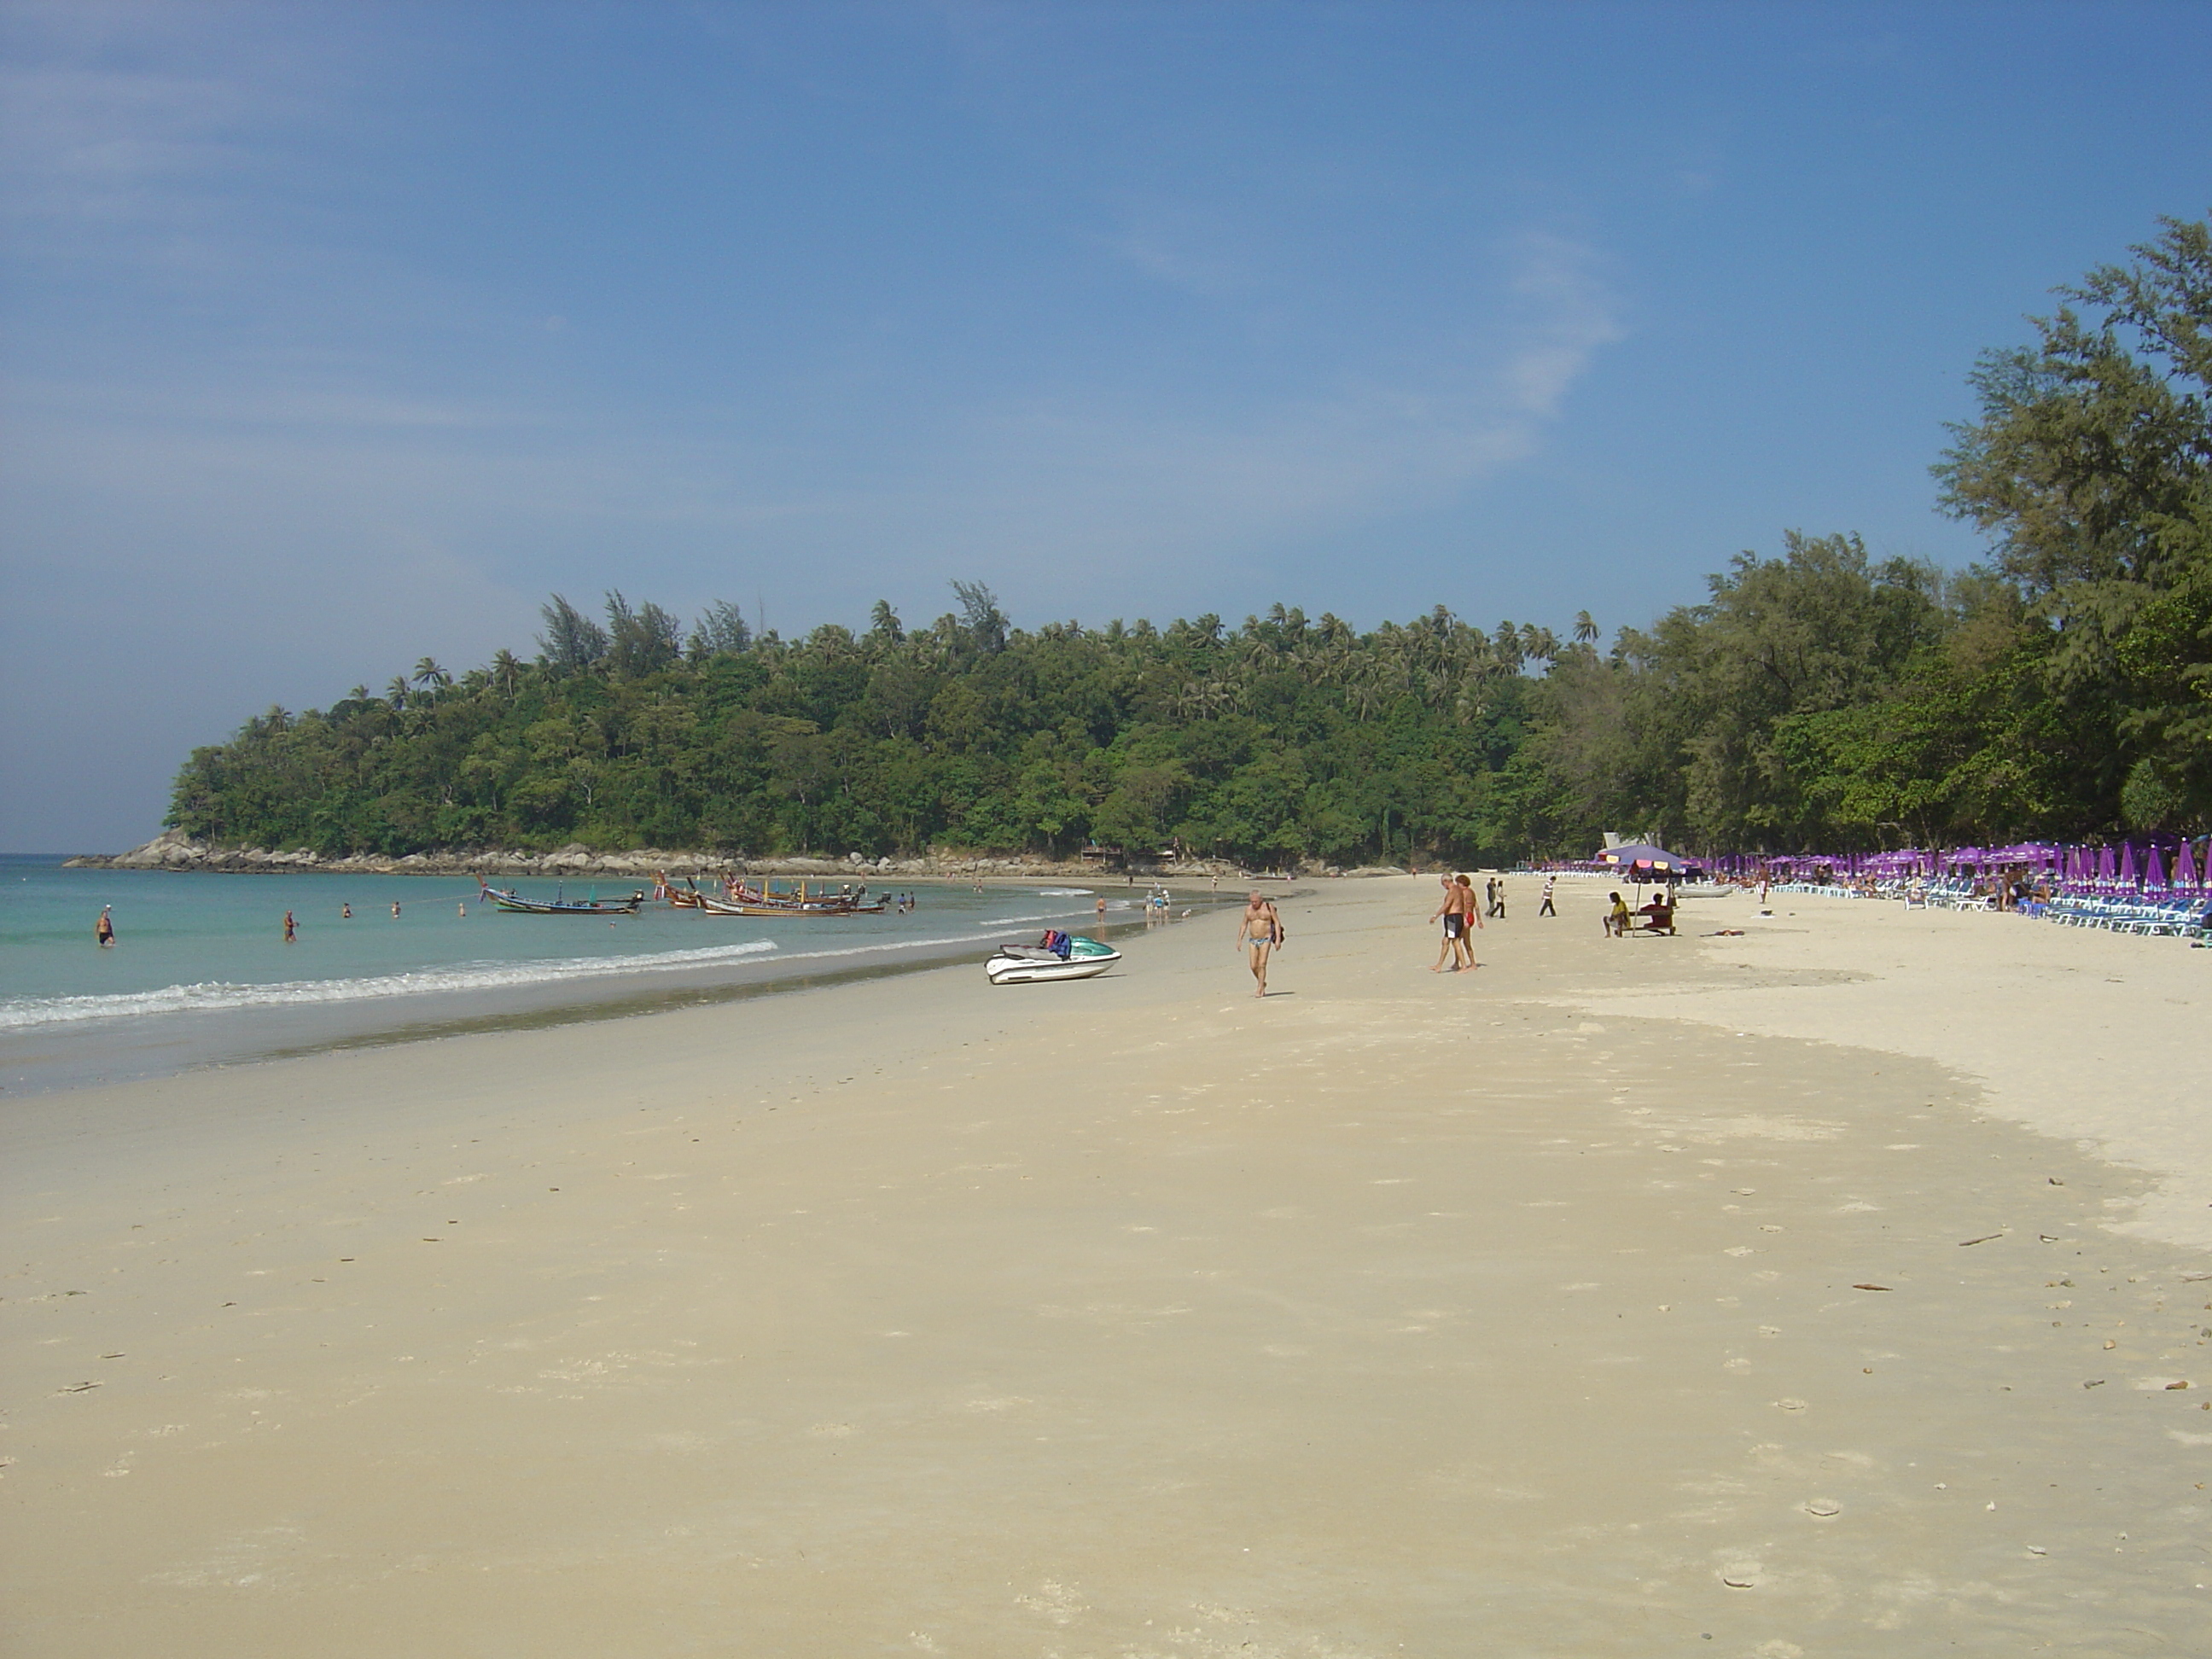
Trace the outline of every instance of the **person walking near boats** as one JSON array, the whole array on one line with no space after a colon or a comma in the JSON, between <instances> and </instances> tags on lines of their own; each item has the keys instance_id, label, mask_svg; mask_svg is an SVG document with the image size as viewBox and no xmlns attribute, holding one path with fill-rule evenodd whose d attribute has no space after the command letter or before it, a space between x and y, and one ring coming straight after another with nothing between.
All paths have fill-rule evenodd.
<instances>
[{"instance_id":1,"label":"person walking near boats","mask_svg":"<svg viewBox=\"0 0 2212 1659\"><path fill-rule=\"evenodd\" d=\"M112 947L116 943L115 932L112 919L112 905L103 907L95 923L94 932L96 945L101 948Z\"/></svg>"},{"instance_id":2,"label":"person walking near boats","mask_svg":"<svg viewBox=\"0 0 2212 1659\"><path fill-rule=\"evenodd\" d=\"M1274 903L1256 890L1249 893L1238 932L1237 944L1248 951L1249 965L1255 981L1255 996L1264 998L1267 994L1267 966L1273 950L1285 941L1286 933Z\"/></svg>"}]
</instances>

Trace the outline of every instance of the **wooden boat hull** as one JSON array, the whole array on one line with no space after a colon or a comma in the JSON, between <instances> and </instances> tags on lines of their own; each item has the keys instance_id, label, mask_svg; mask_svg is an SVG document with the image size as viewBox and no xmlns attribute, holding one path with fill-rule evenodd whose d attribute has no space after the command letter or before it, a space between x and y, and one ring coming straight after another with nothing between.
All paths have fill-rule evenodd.
<instances>
[{"instance_id":1,"label":"wooden boat hull","mask_svg":"<svg viewBox=\"0 0 2212 1659\"><path fill-rule=\"evenodd\" d=\"M641 893L622 901L531 901L509 890L492 889L480 883L480 896L502 912L515 914L610 916L637 914L644 899Z\"/></svg>"},{"instance_id":2,"label":"wooden boat hull","mask_svg":"<svg viewBox=\"0 0 2212 1659\"><path fill-rule=\"evenodd\" d=\"M783 905L722 902L702 898L699 907L708 914L729 916L772 917L836 916L884 914L888 903L880 902L872 905L826 905L818 903Z\"/></svg>"}]
</instances>

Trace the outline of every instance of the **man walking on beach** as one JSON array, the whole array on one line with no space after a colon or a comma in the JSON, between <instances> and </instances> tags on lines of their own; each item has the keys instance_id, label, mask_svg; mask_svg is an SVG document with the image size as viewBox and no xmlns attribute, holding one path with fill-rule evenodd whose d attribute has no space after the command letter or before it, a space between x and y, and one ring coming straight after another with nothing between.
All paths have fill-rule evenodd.
<instances>
[{"instance_id":1,"label":"man walking on beach","mask_svg":"<svg viewBox=\"0 0 2212 1659\"><path fill-rule=\"evenodd\" d=\"M1287 936L1274 903L1255 890L1249 893L1237 936L1237 943L1249 951L1250 969L1255 981L1255 996L1264 998L1267 994L1267 970L1272 951Z\"/></svg>"},{"instance_id":2,"label":"man walking on beach","mask_svg":"<svg viewBox=\"0 0 2212 1659\"><path fill-rule=\"evenodd\" d=\"M1551 915L1556 917L1553 897L1557 877L1554 873L1547 875L1541 890L1539 916Z\"/></svg>"},{"instance_id":3,"label":"man walking on beach","mask_svg":"<svg viewBox=\"0 0 2212 1659\"><path fill-rule=\"evenodd\" d=\"M1473 969L1479 966L1473 947L1473 933L1486 927L1469 874L1461 873L1455 879L1455 888L1457 894L1461 924L1455 945L1458 969Z\"/></svg>"},{"instance_id":4,"label":"man walking on beach","mask_svg":"<svg viewBox=\"0 0 2212 1659\"><path fill-rule=\"evenodd\" d=\"M1454 971L1457 970L1458 944L1462 929L1459 888L1451 874L1446 872L1439 877L1442 892L1439 906L1428 920L1432 926L1441 921L1442 936L1438 957L1431 969L1431 972L1442 972L1448 959L1453 963Z\"/></svg>"}]
</instances>

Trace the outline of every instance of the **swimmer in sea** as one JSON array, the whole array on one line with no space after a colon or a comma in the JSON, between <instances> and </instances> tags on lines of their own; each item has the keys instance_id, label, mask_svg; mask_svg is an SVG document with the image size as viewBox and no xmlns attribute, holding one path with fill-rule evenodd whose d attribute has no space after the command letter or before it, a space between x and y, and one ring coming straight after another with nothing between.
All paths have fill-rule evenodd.
<instances>
[{"instance_id":1,"label":"swimmer in sea","mask_svg":"<svg viewBox=\"0 0 2212 1659\"><path fill-rule=\"evenodd\" d=\"M112 920L112 906L104 906L95 923L95 939L98 945L102 948L112 947L115 943L115 933Z\"/></svg>"}]
</instances>

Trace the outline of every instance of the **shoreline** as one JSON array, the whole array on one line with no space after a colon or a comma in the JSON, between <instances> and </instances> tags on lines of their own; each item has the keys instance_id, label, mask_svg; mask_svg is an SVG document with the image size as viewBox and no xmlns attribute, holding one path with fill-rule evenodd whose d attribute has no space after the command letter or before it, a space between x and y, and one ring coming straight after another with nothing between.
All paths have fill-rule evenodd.
<instances>
[{"instance_id":1,"label":"shoreline","mask_svg":"<svg viewBox=\"0 0 2212 1659\"><path fill-rule=\"evenodd\" d=\"M2072 930L2035 930L2062 957L1956 916L1908 935L1872 907L1788 907L1740 939L1748 901L1693 910L1702 937L1602 941L1589 884L1562 883L1561 916L1537 921L1528 893L1476 938L1479 972L1431 976L1429 880L1323 884L1285 905L1290 939L1259 1001L1221 912L1153 931L1104 979L1009 988L954 969L795 993L771 1024L717 1006L638 1016L618 1044L588 1028L465 1036L24 1101L4 1116L11 1455L0 1489L9 1650L44 1659L141 1649L191 1658L293 1651L304 1628L336 1659L445 1646L554 1655L674 1651L1381 1655L1492 1648L1638 1659L1673 1644L1720 1655L2181 1651L2212 1631L2207 1556L2212 1255L2141 1229L2177 1176L2093 1157L2080 1128L2158 1144L2172 1124L2124 1077L2063 1068L2078 1122L2038 1133L2028 1074L1983 1063L2010 1028L1976 976L1996 957L2139 983L2035 1002L2045 1050L2121 1042L2186 1076L2211 996L2197 957ZM1910 1006L1941 1054L1885 1048L1892 1006Z\"/></svg>"}]
</instances>

